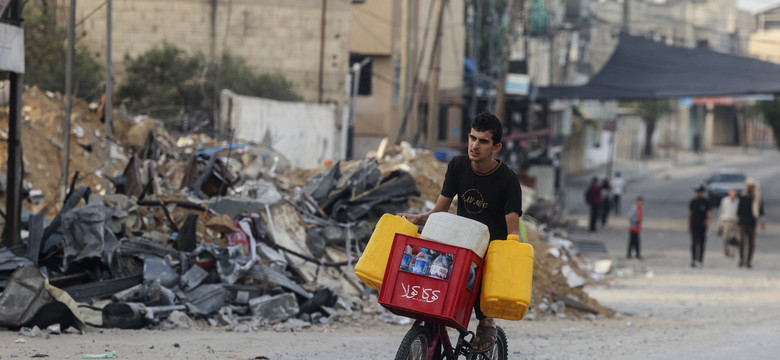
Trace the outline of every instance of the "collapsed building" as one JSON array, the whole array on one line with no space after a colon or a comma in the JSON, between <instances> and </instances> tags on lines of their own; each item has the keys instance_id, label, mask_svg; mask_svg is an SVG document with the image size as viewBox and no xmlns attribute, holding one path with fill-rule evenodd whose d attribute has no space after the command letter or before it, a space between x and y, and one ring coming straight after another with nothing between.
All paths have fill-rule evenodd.
<instances>
[{"instance_id":1,"label":"collapsed building","mask_svg":"<svg viewBox=\"0 0 780 360\"><path fill-rule=\"evenodd\" d=\"M363 314L394 322L404 321L376 308L376 294L354 275L354 267L382 214L428 210L438 196L446 167L429 152L402 144L374 158L328 164L314 170L294 170L284 155L264 144L223 142L202 134L174 137L155 119L116 114L109 142L94 106L76 98L73 107L69 185L64 202L59 200L62 151L62 96L33 87L26 90L22 132L25 190L22 243L0 249L0 327L45 329L54 326L82 331L88 326L127 328L162 327L193 318L207 326L297 326L301 324L326 324L347 315ZM582 317L612 316L613 312L587 296L582 287L597 281L592 264L551 224L549 200L535 199L532 188L523 187L529 242L536 248L531 319L547 315ZM5 166L6 150L0 147L0 162ZM8 124L6 109L0 123ZM106 174L106 162L113 170Z\"/></svg>"}]
</instances>

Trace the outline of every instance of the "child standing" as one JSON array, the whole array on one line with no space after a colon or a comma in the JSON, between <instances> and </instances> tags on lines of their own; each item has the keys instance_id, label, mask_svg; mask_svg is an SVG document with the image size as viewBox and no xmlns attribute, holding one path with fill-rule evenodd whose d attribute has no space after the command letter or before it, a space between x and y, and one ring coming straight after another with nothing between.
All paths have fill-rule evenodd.
<instances>
[{"instance_id":1,"label":"child standing","mask_svg":"<svg viewBox=\"0 0 780 360\"><path fill-rule=\"evenodd\" d=\"M629 214L629 241L627 258L632 258L632 251L633 249L637 259L642 260L640 253L640 235L643 216L642 212L643 196L637 197L634 205L633 205Z\"/></svg>"}]
</instances>

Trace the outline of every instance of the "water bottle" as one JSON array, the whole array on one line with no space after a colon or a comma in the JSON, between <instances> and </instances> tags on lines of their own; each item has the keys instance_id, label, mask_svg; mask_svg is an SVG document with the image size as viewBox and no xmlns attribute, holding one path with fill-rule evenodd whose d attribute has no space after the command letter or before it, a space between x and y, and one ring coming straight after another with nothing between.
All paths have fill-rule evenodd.
<instances>
[{"instance_id":1,"label":"water bottle","mask_svg":"<svg viewBox=\"0 0 780 360\"><path fill-rule=\"evenodd\" d=\"M427 275L427 273L430 262L428 251L429 250L425 248L421 248L421 251L414 256L413 262L410 271L416 274Z\"/></svg>"},{"instance_id":2,"label":"water bottle","mask_svg":"<svg viewBox=\"0 0 780 360\"><path fill-rule=\"evenodd\" d=\"M440 254L433 262L430 266L430 271L429 276L440 279L445 280L448 278L449 265L448 256L444 254Z\"/></svg>"},{"instance_id":3,"label":"water bottle","mask_svg":"<svg viewBox=\"0 0 780 360\"><path fill-rule=\"evenodd\" d=\"M470 269L468 278L467 283L467 288L471 290L473 290L475 281L475 276L476 276L474 268L470 266L469 269Z\"/></svg>"},{"instance_id":4,"label":"water bottle","mask_svg":"<svg viewBox=\"0 0 780 360\"><path fill-rule=\"evenodd\" d=\"M411 261L412 263L413 250L411 246L407 244L404 251L401 262L400 269L405 271L409 271L410 269Z\"/></svg>"}]
</instances>

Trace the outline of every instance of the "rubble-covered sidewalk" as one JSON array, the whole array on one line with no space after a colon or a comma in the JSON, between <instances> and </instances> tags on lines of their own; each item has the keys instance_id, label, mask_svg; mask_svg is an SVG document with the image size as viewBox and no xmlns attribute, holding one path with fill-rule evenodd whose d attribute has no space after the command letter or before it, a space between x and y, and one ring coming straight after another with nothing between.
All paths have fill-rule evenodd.
<instances>
[{"instance_id":1,"label":"rubble-covered sidewalk","mask_svg":"<svg viewBox=\"0 0 780 360\"><path fill-rule=\"evenodd\" d=\"M230 329L293 328L327 324L361 314L396 324L409 321L382 310L376 303L376 292L361 284L353 269L381 214L428 210L438 196L446 166L430 153L404 144L367 159L331 164L315 170L291 170L283 154L259 144L221 142L203 135L171 136L156 119L115 116L111 156L113 174L103 174L105 133L93 105L75 100L71 134L71 185L65 203L59 204L62 98L33 87L25 92L23 135L26 193L22 243L0 249L0 328L21 329L27 335L102 327L133 329L198 325ZM535 198L533 189L523 187L528 240L536 250L530 320L549 316L593 319L614 314L587 296L582 287L597 282L609 269L608 259L596 264L585 259L550 215L551 200ZM7 111L0 115L0 123L7 124ZM0 162L6 162L5 148L0 151ZM112 183L111 190L105 189L106 179Z\"/></svg>"}]
</instances>

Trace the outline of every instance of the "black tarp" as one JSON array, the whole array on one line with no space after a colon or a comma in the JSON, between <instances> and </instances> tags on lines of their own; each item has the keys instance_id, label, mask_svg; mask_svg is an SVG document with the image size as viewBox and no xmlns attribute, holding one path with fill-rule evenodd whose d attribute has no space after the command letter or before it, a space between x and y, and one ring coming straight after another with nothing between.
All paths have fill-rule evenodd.
<instances>
[{"instance_id":1,"label":"black tarp","mask_svg":"<svg viewBox=\"0 0 780 360\"><path fill-rule=\"evenodd\" d=\"M721 96L751 94L771 94L780 92L780 65L751 58L725 54L702 48L686 48L670 46L644 38L621 33L618 44L611 57L600 71L587 84L580 86L558 86L539 88L538 97L542 99L642 99L671 98L695 96Z\"/></svg>"}]
</instances>

